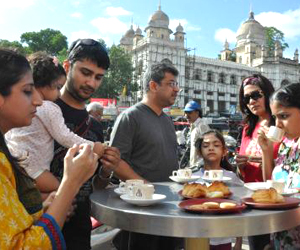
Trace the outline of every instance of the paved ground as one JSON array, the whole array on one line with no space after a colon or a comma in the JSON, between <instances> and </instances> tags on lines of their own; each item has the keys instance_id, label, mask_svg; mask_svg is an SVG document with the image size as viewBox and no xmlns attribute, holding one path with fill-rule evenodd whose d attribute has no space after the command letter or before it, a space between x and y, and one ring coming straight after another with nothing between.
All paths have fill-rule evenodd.
<instances>
[{"instance_id":1,"label":"paved ground","mask_svg":"<svg viewBox=\"0 0 300 250\"><path fill-rule=\"evenodd\" d=\"M92 234L92 250L116 250L116 248L114 248L111 242L116 233L120 230L118 229L114 229L108 226L104 226L106 225L99 227L100 228L94 230ZM247 243L247 238L243 238L243 241L242 250L249 250L248 241Z\"/></svg>"}]
</instances>

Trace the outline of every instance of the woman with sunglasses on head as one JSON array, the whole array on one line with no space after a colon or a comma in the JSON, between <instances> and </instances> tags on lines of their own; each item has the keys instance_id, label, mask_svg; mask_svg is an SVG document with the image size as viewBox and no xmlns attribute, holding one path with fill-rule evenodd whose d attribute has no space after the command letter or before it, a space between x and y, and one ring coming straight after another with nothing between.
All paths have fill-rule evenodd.
<instances>
[{"instance_id":1,"label":"woman with sunglasses on head","mask_svg":"<svg viewBox=\"0 0 300 250\"><path fill-rule=\"evenodd\" d=\"M36 108L42 104L42 99L34 87L32 74L30 66L25 57L7 49L0 49L0 198L0 250L13 249L65 249L65 243L60 229L63 225L70 207L75 196L78 192L83 183L91 177L96 170L97 166L98 156L93 153L89 145L75 146L68 151L64 161L64 175L55 196L46 209L43 209L41 196L33 181L19 165L18 159L14 158L11 154L7 146L4 138L4 134L13 128L30 125L33 117L35 116Z\"/></svg>"},{"instance_id":2,"label":"woman with sunglasses on head","mask_svg":"<svg viewBox=\"0 0 300 250\"><path fill-rule=\"evenodd\" d=\"M262 149L263 157L263 169L267 178L271 176L273 180L284 180L288 188L300 188L300 128L299 124L300 120L300 83L294 83L292 84L286 85L277 90L271 97L270 102L272 113L276 120L276 126L284 131L284 138L280 145L277 158L276 159L272 157L272 144L269 139L267 139L266 134L268 130L265 126L260 129L258 138ZM274 248L280 250L300 249L300 225L290 230L276 233L272 235Z\"/></svg>"},{"instance_id":3,"label":"woman with sunglasses on head","mask_svg":"<svg viewBox=\"0 0 300 250\"><path fill-rule=\"evenodd\" d=\"M253 74L242 81L239 93L239 103L240 109L244 117L244 126L239 154L236 157L236 162L239 170L245 182L258 182L263 181L262 168L261 170L262 160L262 152L258 142L258 131L262 124L266 124L270 125L275 123L272 117L269 102L269 98L274 91L272 84L266 77L257 74ZM270 241L269 235L250 236L249 239L250 249L255 250L263 249Z\"/></svg>"}]
</instances>

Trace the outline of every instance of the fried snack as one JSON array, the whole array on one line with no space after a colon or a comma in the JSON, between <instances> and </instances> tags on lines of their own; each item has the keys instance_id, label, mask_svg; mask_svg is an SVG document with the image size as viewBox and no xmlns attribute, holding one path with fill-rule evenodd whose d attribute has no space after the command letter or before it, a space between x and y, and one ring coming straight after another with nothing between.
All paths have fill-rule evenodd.
<instances>
[{"instance_id":1,"label":"fried snack","mask_svg":"<svg viewBox=\"0 0 300 250\"><path fill-rule=\"evenodd\" d=\"M231 194L230 190L223 182L219 181L214 181L208 188L208 192L213 192L218 191L223 193L224 194L223 198L225 196L229 196Z\"/></svg>"},{"instance_id":2,"label":"fried snack","mask_svg":"<svg viewBox=\"0 0 300 250\"><path fill-rule=\"evenodd\" d=\"M271 188L269 189L265 189L257 190L253 193L252 198L255 201L253 202L262 203L267 203L271 204L278 203L282 203L285 201L283 196L278 193L275 188Z\"/></svg>"},{"instance_id":3,"label":"fried snack","mask_svg":"<svg viewBox=\"0 0 300 250\"><path fill-rule=\"evenodd\" d=\"M206 197L207 189L206 185L204 184L196 183L192 183L190 184L185 184L183 189L182 194L184 196L195 198Z\"/></svg>"},{"instance_id":4,"label":"fried snack","mask_svg":"<svg viewBox=\"0 0 300 250\"><path fill-rule=\"evenodd\" d=\"M202 209L206 209L206 207L201 204L197 204L189 206L189 209L193 209L197 210Z\"/></svg>"},{"instance_id":5,"label":"fried snack","mask_svg":"<svg viewBox=\"0 0 300 250\"><path fill-rule=\"evenodd\" d=\"M233 208L237 206L237 204L229 202L224 202L220 203L220 208L223 209Z\"/></svg>"},{"instance_id":6,"label":"fried snack","mask_svg":"<svg viewBox=\"0 0 300 250\"><path fill-rule=\"evenodd\" d=\"M216 191L212 192L208 192L207 195L208 198L223 198L224 196L223 192L219 191Z\"/></svg>"},{"instance_id":7,"label":"fried snack","mask_svg":"<svg viewBox=\"0 0 300 250\"><path fill-rule=\"evenodd\" d=\"M206 207L208 209L219 209L220 208L220 204L216 202L205 202L201 204Z\"/></svg>"}]
</instances>

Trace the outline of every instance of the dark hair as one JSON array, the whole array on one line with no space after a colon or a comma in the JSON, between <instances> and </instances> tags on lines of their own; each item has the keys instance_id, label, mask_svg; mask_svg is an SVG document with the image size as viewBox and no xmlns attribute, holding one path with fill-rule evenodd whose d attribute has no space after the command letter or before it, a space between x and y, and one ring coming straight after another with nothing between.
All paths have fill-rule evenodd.
<instances>
[{"instance_id":1,"label":"dark hair","mask_svg":"<svg viewBox=\"0 0 300 250\"><path fill-rule=\"evenodd\" d=\"M159 84L161 84L161 80L165 77L165 73L167 72L172 74L177 77L179 74L178 70L171 64L169 63L160 62L162 63L157 63L150 66L152 67L149 67L144 76L144 88L145 92L148 92L149 90L149 84L151 80Z\"/></svg>"},{"instance_id":2,"label":"dark hair","mask_svg":"<svg viewBox=\"0 0 300 250\"><path fill-rule=\"evenodd\" d=\"M11 89L13 85L17 83L27 72L31 70L29 64L27 60L23 55L19 54L15 51L7 49L1 48L0 49L0 94L3 96L7 96L11 93Z\"/></svg>"},{"instance_id":3,"label":"dark hair","mask_svg":"<svg viewBox=\"0 0 300 250\"><path fill-rule=\"evenodd\" d=\"M288 107L294 107L300 109L300 83L293 83L281 87L271 96L270 101L273 102L278 102L281 106Z\"/></svg>"},{"instance_id":4,"label":"dark hair","mask_svg":"<svg viewBox=\"0 0 300 250\"><path fill-rule=\"evenodd\" d=\"M78 39L72 43L68 51L68 59L71 63L72 64L76 62L77 61L81 61L86 59L92 61L92 62L97 64L97 66L102 68L106 70L109 68L110 64L108 53L105 47L98 42L92 39Z\"/></svg>"},{"instance_id":5,"label":"dark hair","mask_svg":"<svg viewBox=\"0 0 300 250\"><path fill-rule=\"evenodd\" d=\"M43 52L37 52L32 54L28 57L28 59L30 64L33 72L33 78L35 87L39 88L40 87L51 86L52 82L56 80L62 76L66 76L66 73L63 67L58 63L58 59L48 55L47 53Z\"/></svg>"},{"instance_id":6,"label":"dark hair","mask_svg":"<svg viewBox=\"0 0 300 250\"><path fill-rule=\"evenodd\" d=\"M3 96L9 96L11 92L11 88L20 81L25 74L31 71L29 63L25 57L12 50L0 48L0 94ZM22 176L27 176L24 170L20 167L16 158L12 156L8 148L3 135L0 131L0 150L6 157L10 163L12 167L16 179L17 185L17 192L18 190L18 182Z\"/></svg>"},{"instance_id":7,"label":"dark hair","mask_svg":"<svg viewBox=\"0 0 300 250\"><path fill-rule=\"evenodd\" d=\"M244 102L244 87L248 85L255 85L259 87L263 93L265 98L265 108L270 117L270 120L269 125L273 125L275 123L273 118L271 114L270 104L270 100L269 99L273 92L274 92L274 88L271 82L265 77L259 74L254 74L250 76L245 78L244 78L240 87L239 94L239 103L240 109L242 113L244 116L244 123L248 125L248 128L246 132L246 136L251 137L252 137L253 132L257 123L259 119L260 118L252 113Z\"/></svg>"},{"instance_id":8,"label":"dark hair","mask_svg":"<svg viewBox=\"0 0 300 250\"><path fill-rule=\"evenodd\" d=\"M225 140L223 136L219 131L215 130L209 130L201 135L200 138L197 139L195 143L195 147L199 149L200 153L201 151L201 147L203 143L205 135L212 134L214 134L215 137L220 140L224 149L228 148L226 146ZM233 167L228 161L227 156L224 156L221 161L220 164L221 168L222 168L229 171L233 171Z\"/></svg>"}]
</instances>

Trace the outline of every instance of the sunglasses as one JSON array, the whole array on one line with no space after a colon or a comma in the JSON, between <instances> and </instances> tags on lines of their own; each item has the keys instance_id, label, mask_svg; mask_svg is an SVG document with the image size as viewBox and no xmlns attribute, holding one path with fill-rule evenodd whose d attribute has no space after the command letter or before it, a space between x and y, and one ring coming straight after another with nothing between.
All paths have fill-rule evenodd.
<instances>
[{"instance_id":1,"label":"sunglasses","mask_svg":"<svg viewBox=\"0 0 300 250\"><path fill-rule=\"evenodd\" d=\"M256 101L264 96L262 92L258 90L252 92L248 95L244 95L243 101L246 105L249 104L251 98L252 99Z\"/></svg>"},{"instance_id":2,"label":"sunglasses","mask_svg":"<svg viewBox=\"0 0 300 250\"><path fill-rule=\"evenodd\" d=\"M84 46L99 46L101 49L106 51L106 50L103 45L100 45L102 44L92 39L79 39L76 43L72 44L69 50L69 54L71 54L73 52L79 47L83 45Z\"/></svg>"}]
</instances>

